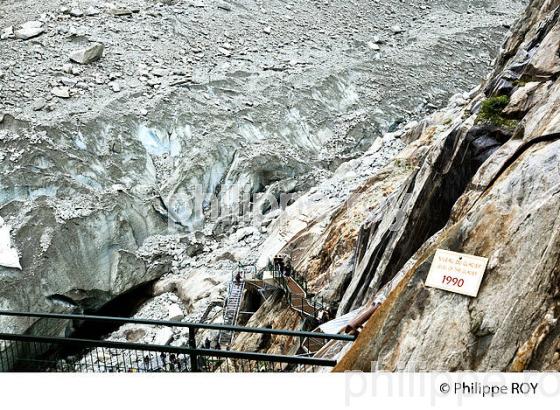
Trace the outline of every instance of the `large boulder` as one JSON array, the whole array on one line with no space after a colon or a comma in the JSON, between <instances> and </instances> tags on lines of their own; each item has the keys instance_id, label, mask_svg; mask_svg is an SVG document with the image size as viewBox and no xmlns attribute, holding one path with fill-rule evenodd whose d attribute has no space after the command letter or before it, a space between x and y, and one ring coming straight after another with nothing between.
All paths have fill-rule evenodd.
<instances>
[{"instance_id":1,"label":"large boulder","mask_svg":"<svg viewBox=\"0 0 560 410\"><path fill-rule=\"evenodd\" d=\"M43 23L39 21L30 21L23 24L19 27L14 30L15 37L22 40L26 40L37 37L45 32L45 28Z\"/></svg>"},{"instance_id":2,"label":"large boulder","mask_svg":"<svg viewBox=\"0 0 560 410\"><path fill-rule=\"evenodd\" d=\"M104 45L100 43L93 43L87 47L75 51L70 54L70 60L77 63L82 64L89 64L98 60L103 56L104 50Z\"/></svg>"}]
</instances>

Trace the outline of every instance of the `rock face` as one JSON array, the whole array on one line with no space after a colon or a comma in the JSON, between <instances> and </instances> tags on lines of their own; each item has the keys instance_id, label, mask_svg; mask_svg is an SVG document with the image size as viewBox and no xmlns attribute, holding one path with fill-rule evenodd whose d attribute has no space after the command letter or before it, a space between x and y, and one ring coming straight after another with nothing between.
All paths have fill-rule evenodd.
<instances>
[{"instance_id":1,"label":"rock face","mask_svg":"<svg viewBox=\"0 0 560 410\"><path fill-rule=\"evenodd\" d=\"M373 214L368 222L362 227L358 241L357 262L351 282L346 290L339 309L342 314L363 305L365 301L370 300L382 286L386 284L422 244L432 235L442 228L449 218L452 207L482 163L502 144L512 135L494 126L474 126L468 122L465 126L452 127L433 140L429 150L419 158L415 156L409 159L421 164L395 194L393 198Z\"/></svg>"},{"instance_id":2,"label":"rock face","mask_svg":"<svg viewBox=\"0 0 560 410\"><path fill-rule=\"evenodd\" d=\"M558 71L560 0L533 0L506 43L493 73L477 95L457 115L458 122L428 144L422 165L396 193L396 208L404 211L401 223L391 229L397 213L396 209L373 212L371 221L364 225L358 241L357 258L350 285L342 298L341 313L382 295L383 302L367 323L359 338L343 357L336 370L469 370L486 371L559 370L560 264L560 87ZM478 297L473 298L425 287L424 282L437 247L490 258ZM480 109L484 102L501 95L509 96L509 105L495 116L510 116L498 126L480 125ZM417 130L422 140L431 129Z\"/></svg>"},{"instance_id":3,"label":"rock face","mask_svg":"<svg viewBox=\"0 0 560 410\"><path fill-rule=\"evenodd\" d=\"M259 310L248 322L245 326L252 327L259 326L259 327L279 329L299 329L303 326L303 322L299 315L293 310L289 308L286 301L281 292L276 292L265 302ZM245 349L249 351L262 352L266 352L272 354L296 354L299 346L299 342L298 338L275 335L262 335L243 333L237 336L232 346L232 350L240 350Z\"/></svg>"}]
</instances>

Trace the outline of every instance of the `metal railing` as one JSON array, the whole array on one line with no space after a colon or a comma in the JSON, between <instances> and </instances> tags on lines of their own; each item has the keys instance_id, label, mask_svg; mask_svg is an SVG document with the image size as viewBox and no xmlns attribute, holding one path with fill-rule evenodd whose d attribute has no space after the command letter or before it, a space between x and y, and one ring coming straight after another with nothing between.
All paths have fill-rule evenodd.
<instances>
[{"instance_id":1,"label":"metal railing","mask_svg":"<svg viewBox=\"0 0 560 410\"><path fill-rule=\"evenodd\" d=\"M188 328L188 343L184 346L159 345L39 335L0 333L0 371L96 372L255 372L290 371L301 365L316 367L333 367L337 361L308 357L279 355L256 352L232 351L204 348L198 348L196 340L196 330L221 330L264 335L294 337L302 340L310 337L331 340L353 341L356 337L347 335L331 335L319 333L259 328L251 328L213 324L165 321L81 315L0 311L0 316L5 316L42 319L57 319L68 321L111 323L116 325L133 324Z\"/></svg>"},{"instance_id":2,"label":"metal railing","mask_svg":"<svg viewBox=\"0 0 560 410\"><path fill-rule=\"evenodd\" d=\"M308 294L308 282L306 278L302 275L292 268L287 269L283 269L276 265L272 265L269 269L273 274L273 278L279 281L284 281L286 276L292 277L297 284ZM283 284L282 286L284 289L285 287Z\"/></svg>"},{"instance_id":3,"label":"metal railing","mask_svg":"<svg viewBox=\"0 0 560 410\"><path fill-rule=\"evenodd\" d=\"M328 310L322 297L317 297L313 295L309 294L307 279L293 268L283 268L276 264L271 263L268 269L272 271L273 277L284 293L287 301L294 308L301 312L302 318L310 317L317 321L319 318L319 312ZM294 298L288 285L288 278L292 278L296 284L300 286L305 293L305 302L304 298L296 297ZM308 306L313 309L313 313L305 313L304 305Z\"/></svg>"},{"instance_id":4,"label":"metal railing","mask_svg":"<svg viewBox=\"0 0 560 410\"><path fill-rule=\"evenodd\" d=\"M242 277L245 279L262 279L262 275L263 274L259 275L257 268L255 264L244 264L238 263L237 270L237 272L241 273ZM234 279L232 274L232 280Z\"/></svg>"}]
</instances>

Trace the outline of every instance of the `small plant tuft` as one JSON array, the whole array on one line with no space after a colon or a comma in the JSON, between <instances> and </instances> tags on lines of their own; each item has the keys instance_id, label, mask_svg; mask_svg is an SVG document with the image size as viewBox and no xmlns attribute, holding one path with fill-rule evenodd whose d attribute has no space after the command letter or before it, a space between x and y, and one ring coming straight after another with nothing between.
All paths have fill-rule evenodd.
<instances>
[{"instance_id":1,"label":"small plant tuft","mask_svg":"<svg viewBox=\"0 0 560 410\"><path fill-rule=\"evenodd\" d=\"M509 97L504 95L504 96L491 97L483 101L480 111L476 120L476 124L488 124L509 129L515 129L520 121L504 118L502 114L504 110L509 103Z\"/></svg>"}]
</instances>

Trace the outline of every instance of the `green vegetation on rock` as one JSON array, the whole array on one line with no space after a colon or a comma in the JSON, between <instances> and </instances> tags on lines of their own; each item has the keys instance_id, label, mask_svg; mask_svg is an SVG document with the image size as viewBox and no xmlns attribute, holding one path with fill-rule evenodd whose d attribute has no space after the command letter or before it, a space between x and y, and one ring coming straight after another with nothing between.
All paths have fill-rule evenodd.
<instances>
[{"instance_id":1,"label":"green vegetation on rock","mask_svg":"<svg viewBox=\"0 0 560 410\"><path fill-rule=\"evenodd\" d=\"M517 126L519 121L512 119L504 118L502 114L504 110L509 103L509 96L502 96L490 97L482 102L482 106L476 120L476 124L488 124L509 129L515 129Z\"/></svg>"}]
</instances>

